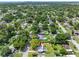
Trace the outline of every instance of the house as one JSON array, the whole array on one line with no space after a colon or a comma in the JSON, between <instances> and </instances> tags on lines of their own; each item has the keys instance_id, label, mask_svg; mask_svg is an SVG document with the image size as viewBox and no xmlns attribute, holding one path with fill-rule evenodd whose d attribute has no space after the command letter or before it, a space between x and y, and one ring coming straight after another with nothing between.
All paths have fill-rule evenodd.
<instances>
[{"instance_id":1,"label":"house","mask_svg":"<svg viewBox=\"0 0 79 59\"><path fill-rule=\"evenodd\" d=\"M74 30L74 35L79 35L79 30Z\"/></svg>"},{"instance_id":2,"label":"house","mask_svg":"<svg viewBox=\"0 0 79 59\"><path fill-rule=\"evenodd\" d=\"M7 23L5 21L1 21L0 24L0 29L4 28Z\"/></svg>"},{"instance_id":3,"label":"house","mask_svg":"<svg viewBox=\"0 0 79 59\"><path fill-rule=\"evenodd\" d=\"M48 33L47 31L42 31L44 32L41 32L38 34L37 35L40 40L44 40L48 38L44 37L49 34Z\"/></svg>"},{"instance_id":4,"label":"house","mask_svg":"<svg viewBox=\"0 0 79 59\"><path fill-rule=\"evenodd\" d=\"M48 34L39 34L37 35L40 40L45 40L48 39L44 36Z\"/></svg>"},{"instance_id":5,"label":"house","mask_svg":"<svg viewBox=\"0 0 79 59\"><path fill-rule=\"evenodd\" d=\"M44 39L44 36L46 35L42 34L38 34L38 38L40 39Z\"/></svg>"},{"instance_id":6,"label":"house","mask_svg":"<svg viewBox=\"0 0 79 59\"><path fill-rule=\"evenodd\" d=\"M44 46L45 44L44 43L40 43L40 45L37 49L37 50L39 53L43 53L47 50L46 49Z\"/></svg>"},{"instance_id":7,"label":"house","mask_svg":"<svg viewBox=\"0 0 79 59\"><path fill-rule=\"evenodd\" d=\"M62 46L65 48L68 54L69 55L73 54L73 51L68 44L63 44Z\"/></svg>"}]
</instances>

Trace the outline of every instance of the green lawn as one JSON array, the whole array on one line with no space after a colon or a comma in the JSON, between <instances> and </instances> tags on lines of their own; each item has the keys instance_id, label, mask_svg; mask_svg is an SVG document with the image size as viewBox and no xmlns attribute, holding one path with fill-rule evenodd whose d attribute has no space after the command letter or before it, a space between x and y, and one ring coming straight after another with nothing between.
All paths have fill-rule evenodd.
<instances>
[{"instance_id":1,"label":"green lawn","mask_svg":"<svg viewBox=\"0 0 79 59\"><path fill-rule=\"evenodd\" d=\"M37 57L38 55L38 53L36 52L29 52L28 55L28 57Z\"/></svg>"},{"instance_id":2,"label":"green lawn","mask_svg":"<svg viewBox=\"0 0 79 59\"><path fill-rule=\"evenodd\" d=\"M78 44L79 42L79 38L76 36L72 37L77 41Z\"/></svg>"},{"instance_id":3,"label":"green lawn","mask_svg":"<svg viewBox=\"0 0 79 59\"><path fill-rule=\"evenodd\" d=\"M79 52L77 48L76 49L75 45L72 44L74 43L69 42L70 47L71 47L74 52L74 53L78 58L79 56Z\"/></svg>"},{"instance_id":4,"label":"green lawn","mask_svg":"<svg viewBox=\"0 0 79 59\"><path fill-rule=\"evenodd\" d=\"M69 42L69 44L72 49L73 50L77 50L77 49L73 43L71 42Z\"/></svg>"},{"instance_id":5,"label":"green lawn","mask_svg":"<svg viewBox=\"0 0 79 59\"><path fill-rule=\"evenodd\" d=\"M53 57L58 56L62 56L66 55L67 52L61 45L57 44L58 45L50 44L46 44L46 46L47 50L45 55L47 56L45 57Z\"/></svg>"},{"instance_id":6,"label":"green lawn","mask_svg":"<svg viewBox=\"0 0 79 59\"><path fill-rule=\"evenodd\" d=\"M74 51L75 54L78 58L79 56L79 51Z\"/></svg>"},{"instance_id":7,"label":"green lawn","mask_svg":"<svg viewBox=\"0 0 79 59\"><path fill-rule=\"evenodd\" d=\"M51 44L47 43L45 46L46 50L47 50L45 54L46 57L51 57L55 56L54 50Z\"/></svg>"},{"instance_id":8,"label":"green lawn","mask_svg":"<svg viewBox=\"0 0 79 59\"><path fill-rule=\"evenodd\" d=\"M15 52L14 57L22 57L22 53L16 53Z\"/></svg>"}]
</instances>

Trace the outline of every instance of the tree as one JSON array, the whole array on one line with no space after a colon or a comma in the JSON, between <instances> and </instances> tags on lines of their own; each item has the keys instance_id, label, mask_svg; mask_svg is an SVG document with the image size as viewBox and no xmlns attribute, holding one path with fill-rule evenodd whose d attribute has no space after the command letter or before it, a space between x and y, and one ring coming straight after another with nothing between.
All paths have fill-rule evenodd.
<instances>
[{"instance_id":1,"label":"tree","mask_svg":"<svg viewBox=\"0 0 79 59\"><path fill-rule=\"evenodd\" d=\"M45 45L46 51L46 56L48 57L51 56L49 57L55 56L53 47L51 47L53 46L49 43Z\"/></svg>"},{"instance_id":2,"label":"tree","mask_svg":"<svg viewBox=\"0 0 79 59\"><path fill-rule=\"evenodd\" d=\"M79 23L75 23L74 26L74 27L77 31L79 28Z\"/></svg>"},{"instance_id":3,"label":"tree","mask_svg":"<svg viewBox=\"0 0 79 59\"><path fill-rule=\"evenodd\" d=\"M6 30L8 35L7 36L8 39L11 38L11 37L16 35L15 31L15 27L10 23L8 24L7 25Z\"/></svg>"},{"instance_id":4,"label":"tree","mask_svg":"<svg viewBox=\"0 0 79 59\"><path fill-rule=\"evenodd\" d=\"M72 20L69 20L68 24L69 23L72 27L73 25L73 24Z\"/></svg>"},{"instance_id":5,"label":"tree","mask_svg":"<svg viewBox=\"0 0 79 59\"><path fill-rule=\"evenodd\" d=\"M19 50L23 50L25 47L26 43L28 43L28 39L27 36L20 35L16 35L18 36L14 36L14 37L10 39L14 41L11 41L11 42L15 48Z\"/></svg>"},{"instance_id":6,"label":"tree","mask_svg":"<svg viewBox=\"0 0 79 59\"><path fill-rule=\"evenodd\" d=\"M60 50L60 54L62 54L62 56L65 55L67 55L67 51L63 48L61 49Z\"/></svg>"},{"instance_id":7,"label":"tree","mask_svg":"<svg viewBox=\"0 0 79 59\"><path fill-rule=\"evenodd\" d=\"M68 15L69 18L73 18L74 17L72 12L69 12Z\"/></svg>"},{"instance_id":8,"label":"tree","mask_svg":"<svg viewBox=\"0 0 79 59\"><path fill-rule=\"evenodd\" d=\"M32 29L31 27L31 31L34 33L32 34L37 34L41 31L40 30L37 24L33 24Z\"/></svg>"},{"instance_id":9,"label":"tree","mask_svg":"<svg viewBox=\"0 0 79 59\"><path fill-rule=\"evenodd\" d=\"M3 13L6 13L8 10L4 8L0 11Z\"/></svg>"},{"instance_id":10,"label":"tree","mask_svg":"<svg viewBox=\"0 0 79 59\"><path fill-rule=\"evenodd\" d=\"M16 17L14 18L19 19L17 18L22 19L23 19L23 16L21 12L19 11L16 12Z\"/></svg>"},{"instance_id":11,"label":"tree","mask_svg":"<svg viewBox=\"0 0 79 59\"><path fill-rule=\"evenodd\" d=\"M50 23L50 28L48 29L50 29L52 34L56 34L57 32L56 33L57 25L56 27L55 23L51 24Z\"/></svg>"},{"instance_id":12,"label":"tree","mask_svg":"<svg viewBox=\"0 0 79 59\"><path fill-rule=\"evenodd\" d=\"M12 53L10 49L8 48L10 47L4 46L0 46L0 55L4 57L6 57L10 55Z\"/></svg>"},{"instance_id":13,"label":"tree","mask_svg":"<svg viewBox=\"0 0 79 59\"><path fill-rule=\"evenodd\" d=\"M56 55L57 56L62 56L60 55L64 56L62 55L67 55L67 52L65 48L58 44L51 46L54 48L54 52Z\"/></svg>"},{"instance_id":14,"label":"tree","mask_svg":"<svg viewBox=\"0 0 79 59\"><path fill-rule=\"evenodd\" d=\"M2 19L8 23L11 23L9 22L13 21L14 17L12 14L6 14Z\"/></svg>"},{"instance_id":15,"label":"tree","mask_svg":"<svg viewBox=\"0 0 79 59\"><path fill-rule=\"evenodd\" d=\"M4 30L0 30L0 44L4 45L4 44L8 42L7 36L7 32Z\"/></svg>"},{"instance_id":16,"label":"tree","mask_svg":"<svg viewBox=\"0 0 79 59\"><path fill-rule=\"evenodd\" d=\"M45 30L48 30L48 25L44 23L42 27L44 31Z\"/></svg>"},{"instance_id":17,"label":"tree","mask_svg":"<svg viewBox=\"0 0 79 59\"><path fill-rule=\"evenodd\" d=\"M67 43L67 40L70 39L70 35L66 33L65 34L63 33L59 33L61 34L57 34L55 38L55 43Z\"/></svg>"},{"instance_id":18,"label":"tree","mask_svg":"<svg viewBox=\"0 0 79 59\"><path fill-rule=\"evenodd\" d=\"M31 48L35 50L40 44L40 40L38 39L32 39L30 42Z\"/></svg>"}]
</instances>

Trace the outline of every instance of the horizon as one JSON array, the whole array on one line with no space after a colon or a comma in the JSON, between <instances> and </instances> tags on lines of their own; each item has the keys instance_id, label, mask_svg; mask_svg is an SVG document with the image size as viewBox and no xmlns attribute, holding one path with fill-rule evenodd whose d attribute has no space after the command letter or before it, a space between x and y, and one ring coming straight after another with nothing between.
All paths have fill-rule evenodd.
<instances>
[{"instance_id":1,"label":"horizon","mask_svg":"<svg viewBox=\"0 0 79 59\"><path fill-rule=\"evenodd\" d=\"M0 1L1 2L79 2L79 1Z\"/></svg>"},{"instance_id":2,"label":"horizon","mask_svg":"<svg viewBox=\"0 0 79 59\"><path fill-rule=\"evenodd\" d=\"M79 0L0 0L0 2L79 2Z\"/></svg>"}]
</instances>

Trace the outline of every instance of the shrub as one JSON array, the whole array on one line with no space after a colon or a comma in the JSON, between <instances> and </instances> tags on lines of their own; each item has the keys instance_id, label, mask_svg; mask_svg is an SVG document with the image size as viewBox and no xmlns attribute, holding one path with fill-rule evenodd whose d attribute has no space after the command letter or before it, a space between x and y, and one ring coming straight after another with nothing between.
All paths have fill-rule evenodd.
<instances>
[{"instance_id":1,"label":"shrub","mask_svg":"<svg viewBox=\"0 0 79 59\"><path fill-rule=\"evenodd\" d=\"M34 52L29 52L28 55L28 57L37 57L38 53Z\"/></svg>"}]
</instances>

